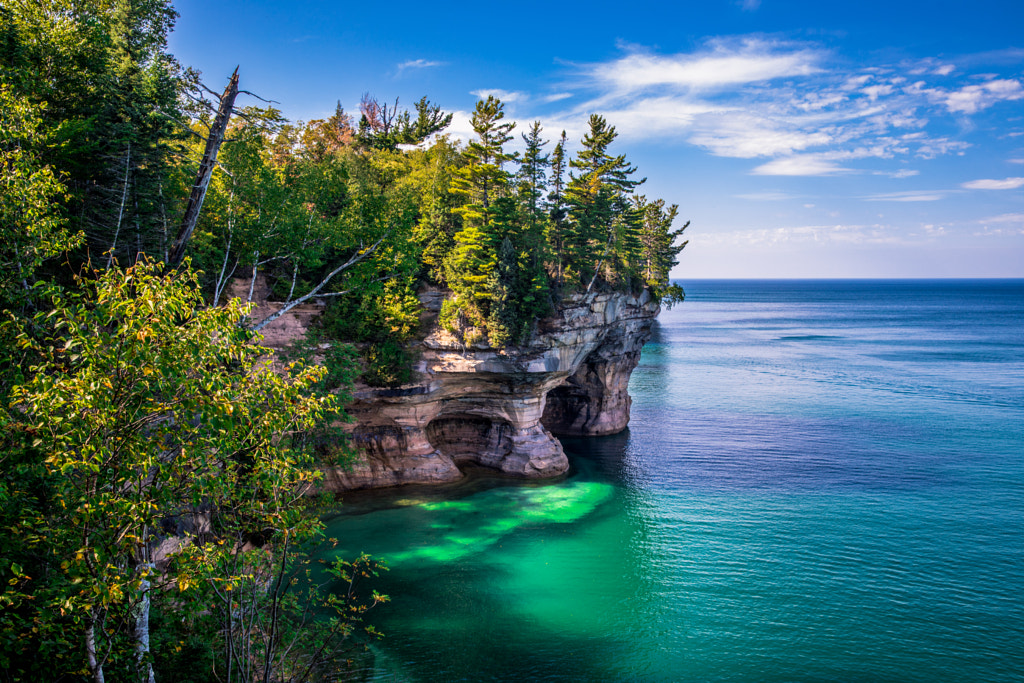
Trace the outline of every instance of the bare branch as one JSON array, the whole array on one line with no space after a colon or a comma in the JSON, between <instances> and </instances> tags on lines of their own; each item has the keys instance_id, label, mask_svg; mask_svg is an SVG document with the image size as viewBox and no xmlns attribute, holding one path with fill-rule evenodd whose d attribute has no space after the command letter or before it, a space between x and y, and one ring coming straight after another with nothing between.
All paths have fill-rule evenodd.
<instances>
[{"instance_id":1,"label":"bare branch","mask_svg":"<svg viewBox=\"0 0 1024 683\"><path fill-rule=\"evenodd\" d=\"M244 90L240 90L239 93L245 94L249 95L269 104L280 104L280 102L273 100L266 99L250 91Z\"/></svg>"},{"instance_id":2,"label":"bare branch","mask_svg":"<svg viewBox=\"0 0 1024 683\"><path fill-rule=\"evenodd\" d=\"M252 328L257 332L292 309L317 295L330 281L336 275L368 257L373 254L388 235L384 234L372 246L364 250L358 250L350 257L348 261L333 270L315 287L308 293L284 306L278 311L265 318Z\"/></svg>"}]
</instances>

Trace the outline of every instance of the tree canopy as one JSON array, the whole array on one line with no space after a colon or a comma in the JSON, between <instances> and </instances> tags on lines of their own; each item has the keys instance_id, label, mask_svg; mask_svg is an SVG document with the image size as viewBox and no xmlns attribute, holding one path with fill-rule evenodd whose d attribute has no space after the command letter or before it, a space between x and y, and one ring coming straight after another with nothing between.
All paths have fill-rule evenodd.
<instances>
[{"instance_id":1,"label":"tree canopy","mask_svg":"<svg viewBox=\"0 0 1024 683\"><path fill-rule=\"evenodd\" d=\"M245 92L242 67L226 82L206 82L166 51L177 14L169 0L21 0L0 5L0 476L0 667L10 679L180 680L192 657L204 664L186 671L191 680L310 680L339 673L347 640L368 608L386 599L374 592L362 599L352 585L379 570L371 558L356 558L329 568L328 579L346 585L343 597L318 595L301 553L323 540L309 495L320 468L346 452L344 435L324 433L341 420L354 380L377 386L400 386L412 377L412 340L425 333L418 294L425 285L445 290L439 322L464 343L507 347L527 342L539 321L569 296L596 291L644 291L671 303L683 294L668 278L684 245L676 205L638 195L637 169L615 150L616 128L594 113L576 152L563 131L552 143L539 120L519 135L501 100L489 95L473 109L473 138L463 143L444 133L454 117L423 96L408 110L366 94L353 118L339 101L327 119L290 122L270 103ZM309 338L289 352L306 360L286 362L261 346L259 331L302 303L325 307ZM251 303L265 297L277 303L276 311L258 318Z\"/></svg>"}]
</instances>

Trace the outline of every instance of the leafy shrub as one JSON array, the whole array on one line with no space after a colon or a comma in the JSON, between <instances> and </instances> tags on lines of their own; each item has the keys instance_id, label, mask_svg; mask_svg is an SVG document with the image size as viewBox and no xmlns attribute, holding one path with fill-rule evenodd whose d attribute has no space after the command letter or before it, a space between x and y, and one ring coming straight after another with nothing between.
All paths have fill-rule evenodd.
<instances>
[{"instance_id":1,"label":"leafy shrub","mask_svg":"<svg viewBox=\"0 0 1024 683\"><path fill-rule=\"evenodd\" d=\"M367 367L363 375L364 380L371 386L386 387L393 387L410 382L412 378L412 369L413 355L409 352L408 347L392 339L373 344L365 352Z\"/></svg>"}]
</instances>

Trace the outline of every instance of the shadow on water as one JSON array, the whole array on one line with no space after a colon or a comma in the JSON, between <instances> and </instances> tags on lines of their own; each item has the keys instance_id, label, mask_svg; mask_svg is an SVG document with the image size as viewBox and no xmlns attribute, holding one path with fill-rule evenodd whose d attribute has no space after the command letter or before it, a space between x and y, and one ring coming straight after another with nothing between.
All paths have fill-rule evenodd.
<instances>
[{"instance_id":1,"label":"shadow on water","mask_svg":"<svg viewBox=\"0 0 1024 683\"><path fill-rule=\"evenodd\" d=\"M563 441L572 470L558 481L532 482L491 476L480 470L458 484L349 496L343 511L327 520L328 534L342 540L334 555L346 557L365 551L385 560L393 570L383 575L375 589L393 595L396 601L380 608L373 621L388 637L374 648L377 664L370 680L419 681L506 680L571 681L619 680L630 675L614 667L635 660L635 634L619 628L642 601L648 572L642 552L644 532L624 510L622 484L627 475L628 434Z\"/></svg>"},{"instance_id":2,"label":"shadow on water","mask_svg":"<svg viewBox=\"0 0 1024 683\"><path fill-rule=\"evenodd\" d=\"M627 483L629 476L627 465L628 450L630 443L630 433L628 428L617 434L599 437L565 437L559 438L571 464L571 472L581 472L588 476L597 478L621 486Z\"/></svg>"},{"instance_id":3,"label":"shadow on water","mask_svg":"<svg viewBox=\"0 0 1024 683\"><path fill-rule=\"evenodd\" d=\"M326 515L324 520L328 522L339 515L347 516L367 514L380 510L435 502L456 500L493 489L507 487L541 487L559 483L572 473L541 481L527 480L492 469L473 465L461 465L460 469L465 477L456 481L436 484L409 484L395 487L349 491L337 497L337 511Z\"/></svg>"},{"instance_id":4,"label":"shadow on water","mask_svg":"<svg viewBox=\"0 0 1024 683\"><path fill-rule=\"evenodd\" d=\"M525 596L509 595L499 588L516 582L518 569L514 568L455 563L447 565L440 571L425 571L413 578L383 585L383 589L400 596L401 605L388 606L392 613L381 615L380 626L386 634L386 641L376 648L377 666L373 681L596 681L619 680L611 662L627 660L632 645L627 635L614 636L611 631L605 633L587 632L574 634L562 623L555 627L541 622L521 607ZM582 577L565 577L576 582Z\"/></svg>"}]
</instances>

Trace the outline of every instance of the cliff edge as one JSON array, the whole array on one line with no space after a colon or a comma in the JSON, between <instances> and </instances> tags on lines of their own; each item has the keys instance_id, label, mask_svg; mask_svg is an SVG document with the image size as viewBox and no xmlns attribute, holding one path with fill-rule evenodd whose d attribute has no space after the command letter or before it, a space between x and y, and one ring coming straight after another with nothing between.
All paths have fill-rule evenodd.
<instances>
[{"instance_id":1,"label":"cliff edge","mask_svg":"<svg viewBox=\"0 0 1024 683\"><path fill-rule=\"evenodd\" d=\"M360 388L348 410L357 421L352 436L361 453L351 467L328 470L324 487L336 491L417 483L440 483L461 479L460 464L477 464L517 476L533 478L553 477L566 471L569 463L555 435L601 435L619 432L628 425L631 400L627 387L660 306L646 291L637 296L620 293L593 293L576 295L560 303L555 314L541 321L528 345L498 350L480 344L467 348L446 331L437 329L425 339L416 369L417 382L393 389ZM422 299L426 308L439 309L441 298L427 294Z\"/></svg>"}]
</instances>

